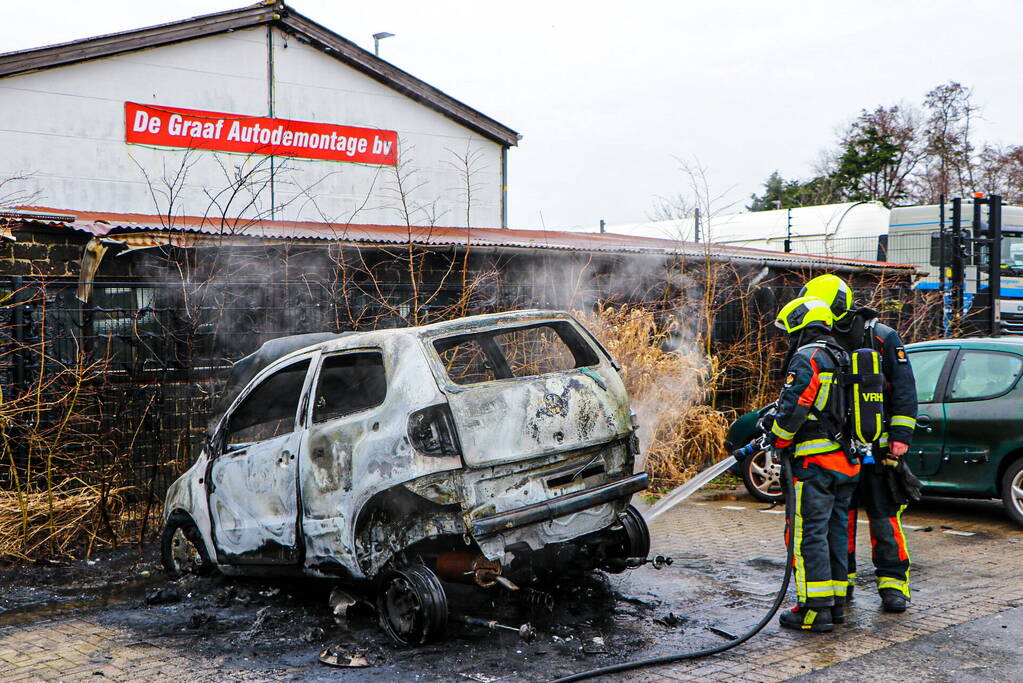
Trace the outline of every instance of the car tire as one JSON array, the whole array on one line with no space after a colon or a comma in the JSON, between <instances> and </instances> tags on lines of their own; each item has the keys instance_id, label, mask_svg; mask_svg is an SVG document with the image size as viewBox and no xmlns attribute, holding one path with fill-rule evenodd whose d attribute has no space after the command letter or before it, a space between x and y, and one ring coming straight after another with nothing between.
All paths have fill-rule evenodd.
<instances>
[{"instance_id":1,"label":"car tire","mask_svg":"<svg viewBox=\"0 0 1023 683\"><path fill-rule=\"evenodd\" d=\"M781 483L781 462L772 460L771 449L764 449L753 454L745 459L740 465L740 474L747 491L758 501L775 504L783 502L785 498Z\"/></svg>"},{"instance_id":2,"label":"car tire","mask_svg":"<svg viewBox=\"0 0 1023 683\"><path fill-rule=\"evenodd\" d=\"M419 563L400 569L390 569L381 574L377 596L377 607L381 628L400 645L418 646L437 639L444 631L448 618L448 610L446 593L437 575L429 568Z\"/></svg>"},{"instance_id":3,"label":"car tire","mask_svg":"<svg viewBox=\"0 0 1023 683\"><path fill-rule=\"evenodd\" d=\"M177 513L170 517L164 527L161 537L161 560L166 573L174 579L189 574L206 576L213 572L214 566L208 555L200 534L193 520L187 514Z\"/></svg>"},{"instance_id":4,"label":"car tire","mask_svg":"<svg viewBox=\"0 0 1023 683\"><path fill-rule=\"evenodd\" d=\"M1016 524L1023 526L1023 459L1018 459L1008 467L1002 478L1001 487L1003 502L1010 517Z\"/></svg>"}]
</instances>

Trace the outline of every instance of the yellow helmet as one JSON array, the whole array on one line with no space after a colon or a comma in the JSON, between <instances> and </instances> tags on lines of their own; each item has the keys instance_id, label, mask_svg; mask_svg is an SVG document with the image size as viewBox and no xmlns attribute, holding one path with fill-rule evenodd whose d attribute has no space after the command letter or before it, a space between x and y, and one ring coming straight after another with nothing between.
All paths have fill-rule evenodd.
<instances>
[{"instance_id":1,"label":"yellow helmet","mask_svg":"<svg viewBox=\"0 0 1023 683\"><path fill-rule=\"evenodd\" d=\"M799 296L804 297L808 296L820 299L830 306L836 320L842 319L853 306L853 294L851 288L840 278L832 274L826 274L814 278L807 282L801 290Z\"/></svg>"},{"instance_id":2,"label":"yellow helmet","mask_svg":"<svg viewBox=\"0 0 1023 683\"><path fill-rule=\"evenodd\" d=\"M802 296L791 301L782 308L775 321L775 325L790 334L803 329L812 323L819 322L831 327L834 321L834 315L826 302L818 298L810 296Z\"/></svg>"}]
</instances>

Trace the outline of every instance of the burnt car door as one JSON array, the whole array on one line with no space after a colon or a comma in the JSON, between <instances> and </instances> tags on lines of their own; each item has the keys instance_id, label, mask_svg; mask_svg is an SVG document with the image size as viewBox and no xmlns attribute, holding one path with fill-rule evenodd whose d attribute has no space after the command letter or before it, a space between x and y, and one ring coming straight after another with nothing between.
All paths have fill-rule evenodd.
<instances>
[{"instance_id":1,"label":"burnt car door","mask_svg":"<svg viewBox=\"0 0 1023 683\"><path fill-rule=\"evenodd\" d=\"M997 459L1018 446L1021 431L1013 426L1023 414L1023 391L1019 387L1023 366L1023 356L1003 351L972 349L962 349L956 359L948 384L945 402L947 425L944 453L940 470L928 485L950 489L955 493L997 495Z\"/></svg>"},{"instance_id":2,"label":"burnt car door","mask_svg":"<svg viewBox=\"0 0 1023 683\"><path fill-rule=\"evenodd\" d=\"M353 510L367 484L365 475L356 481L356 458L367 454L376 456L374 474L382 477L397 464L395 439L403 438L404 429L395 429L395 414L385 414L384 403L388 393L387 373L382 350L378 348L360 348L323 354L311 393L311 407L300 477L307 565L324 572L347 574L354 565L354 552L350 535Z\"/></svg>"},{"instance_id":3,"label":"burnt car door","mask_svg":"<svg viewBox=\"0 0 1023 683\"><path fill-rule=\"evenodd\" d=\"M955 348L926 348L918 350L910 349L908 354L916 382L918 406L917 424L910 449L905 457L910 469L922 479L927 479L939 470L943 454L946 426L945 406L943 402L943 394L948 372L955 355Z\"/></svg>"},{"instance_id":4,"label":"burnt car door","mask_svg":"<svg viewBox=\"0 0 1023 683\"><path fill-rule=\"evenodd\" d=\"M297 488L298 455L302 437L299 414L312 359L308 356L275 368L257 378L226 415L218 432L219 452L211 462L207 475L210 518L219 563L290 564L297 562L298 550L296 528L298 513Z\"/></svg>"}]
</instances>

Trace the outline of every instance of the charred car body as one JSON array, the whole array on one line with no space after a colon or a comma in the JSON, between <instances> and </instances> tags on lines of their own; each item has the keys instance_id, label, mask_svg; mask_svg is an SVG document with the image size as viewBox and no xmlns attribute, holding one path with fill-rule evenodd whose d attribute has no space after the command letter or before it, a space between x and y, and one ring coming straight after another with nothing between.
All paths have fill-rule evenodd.
<instances>
[{"instance_id":1,"label":"charred car body","mask_svg":"<svg viewBox=\"0 0 1023 683\"><path fill-rule=\"evenodd\" d=\"M416 645L438 634L447 618L445 594L439 579L487 584L531 581L540 575L596 567L619 572L649 553L649 536L641 515L628 504L632 494L647 487L647 474L633 472L638 448L636 429L616 362L585 328L567 313L535 310L473 317L419 327L353 333L302 335L272 341L236 364L212 420L204 448L191 468L169 488L164 508L163 560L170 573L219 570L226 574L280 575L299 574L349 581L377 581L382 626L399 641Z\"/></svg>"}]
</instances>

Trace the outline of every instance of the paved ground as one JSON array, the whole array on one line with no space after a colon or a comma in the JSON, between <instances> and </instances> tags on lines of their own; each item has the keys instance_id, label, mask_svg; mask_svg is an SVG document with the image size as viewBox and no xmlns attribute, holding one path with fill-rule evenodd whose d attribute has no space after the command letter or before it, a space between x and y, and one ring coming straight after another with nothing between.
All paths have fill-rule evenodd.
<instances>
[{"instance_id":1,"label":"paved ground","mask_svg":"<svg viewBox=\"0 0 1023 683\"><path fill-rule=\"evenodd\" d=\"M802 676L816 680L840 680L840 671L852 674L847 680L884 680L879 674L888 663L899 660L906 648L899 644L932 643L943 638L946 629L1005 613L1023 604L1023 530L1012 524L996 503L942 500L928 501L904 515L913 563L913 603L903 616L881 613L865 556L860 558L856 605L847 613L848 623L831 634L806 634L782 630L774 623L740 649L715 658L649 671L642 678L653 681L687 680L780 681ZM721 531L703 539L707 555L724 555L734 567L750 557L754 537L763 533L769 538L776 525L765 522L765 506L747 501L715 501L691 504L685 512L655 526L659 549L678 548L694 542L690 527L696 519ZM967 661L958 656L943 656L939 647L926 658L917 657L909 676L904 667L895 668L889 680L977 680L983 655L993 653L1006 661L1019 661L1018 630L1015 638L983 638L976 657ZM1017 666L978 676L982 680L1022 681L1023 674ZM861 521L859 548L870 548L865 526ZM721 518L728 515L734 520L732 528ZM848 661L841 670L835 665ZM857 675L869 670L873 675Z\"/></svg>"},{"instance_id":2,"label":"paved ground","mask_svg":"<svg viewBox=\"0 0 1023 683\"><path fill-rule=\"evenodd\" d=\"M607 623L582 620L573 642L562 624L559 638L542 630L538 642L524 647L511 638L481 636L420 653L381 648L371 668L358 671L327 669L314 660L322 644L311 643L272 653L230 646L257 626L248 624L217 634L227 654L205 646L201 628L181 637L172 621L188 615L139 608L139 593L126 592L34 609L31 605L0 615L0 681L67 680L376 680L532 681L628 659L666 654L679 647L700 648L725 642L709 629L714 626L738 634L757 621L773 598L784 556L780 538L783 515L743 496L714 494L686 503L653 524L654 551L675 556L675 565L658 573L648 567L611 579L605 597L609 602ZM1023 529L1013 526L995 503L928 501L904 516L914 563L914 600L905 615L883 615L862 557L857 599L845 626L826 636L780 631L774 623L741 648L712 658L636 672L627 678L648 681L706 680L775 681L803 677L809 680L1023 680L1018 634L1023 622ZM595 633L605 634L606 649L590 647ZM636 629L636 613L621 610L632 605L648 625ZM869 548L865 527L861 524L861 548ZM423 667L425 661L449 662L446 667ZM251 619L253 612L240 612L239 620ZM152 589L152 577L140 589ZM289 629L287 617L277 627Z\"/></svg>"}]
</instances>

